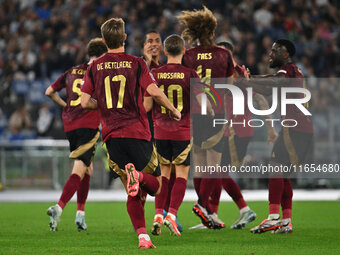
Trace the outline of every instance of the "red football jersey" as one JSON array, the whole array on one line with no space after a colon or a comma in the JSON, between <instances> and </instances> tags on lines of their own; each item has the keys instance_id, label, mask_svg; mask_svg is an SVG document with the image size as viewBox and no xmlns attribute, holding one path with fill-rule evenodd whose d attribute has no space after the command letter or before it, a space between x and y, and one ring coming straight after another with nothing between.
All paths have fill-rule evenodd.
<instances>
[{"instance_id":1,"label":"red football jersey","mask_svg":"<svg viewBox=\"0 0 340 255\"><path fill-rule=\"evenodd\" d=\"M192 69L187 68L180 64L168 64L151 71L158 84L160 89L161 89L177 109L181 112L182 116L180 121L175 121L170 118L168 110L154 103L154 105L152 113L154 125L154 135L155 139L168 140L190 140L190 78L198 78L197 73Z\"/></svg>"},{"instance_id":2,"label":"red football jersey","mask_svg":"<svg viewBox=\"0 0 340 255\"><path fill-rule=\"evenodd\" d=\"M211 85L211 78L224 78L232 76L234 72L234 67L230 51L225 49L221 47L214 46L211 48L206 49L200 46L197 46L186 51L186 52L183 58L183 65L190 68L195 69L200 78L202 82L206 84ZM223 104L222 106L216 105L212 102L211 103L216 114L217 113L224 113ZM222 99L225 92L225 90L220 89L216 89Z\"/></svg>"},{"instance_id":3,"label":"red football jersey","mask_svg":"<svg viewBox=\"0 0 340 255\"><path fill-rule=\"evenodd\" d=\"M150 140L150 133L149 126L145 109L143 105L143 94L147 87L152 83L156 83L149 71L147 65L143 59L124 53L108 53L94 61L89 67L83 82L82 91L91 95L96 96L99 110L101 116L102 134L104 143L109 138L133 138Z\"/></svg>"},{"instance_id":4,"label":"red football jersey","mask_svg":"<svg viewBox=\"0 0 340 255\"><path fill-rule=\"evenodd\" d=\"M303 112L294 105L288 103L286 111L286 116L282 116L282 119L292 119L297 121L297 127L292 127L292 131L293 130L306 133L313 133L313 125L310 117L303 114ZM305 88L305 82L304 77L302 73L296 65L292 63L288 63L288 64L281 68L277 73L282 73L286 76L284 77L292 79L285 86ZM303 95L300 93L288 93L286 98L303 98ZM286 124L292 125L295 123L286 121L288 122Z\"/></svg>"},{"instance_id":5,"label":"red football jersey","mask_svg":"<svg viewBox=\"0 0 340 255\"><path fill-rule=\"evenodd\" d=\"M98 128L100 120L99 111L90 111L82 108L80 104L80 100L81 92L80 86L87 69L87 64L83 64L78 66L73 67L68 70L55 81L51 86L54 91L59 91L64 88L66 88L67 100L67 104L62 113L62 117L64 125L64 131L67 132L75 129L82 128L89 128L94 129Z\"/></svg>"}]
</instances>

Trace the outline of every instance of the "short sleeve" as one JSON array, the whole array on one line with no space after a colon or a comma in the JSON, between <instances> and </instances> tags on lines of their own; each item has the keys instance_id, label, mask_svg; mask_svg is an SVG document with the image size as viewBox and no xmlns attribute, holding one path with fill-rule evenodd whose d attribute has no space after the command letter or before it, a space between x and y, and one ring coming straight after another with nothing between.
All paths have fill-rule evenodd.
<instances>
[{"instance_id":1,"label":"short sleeve","mask_svg":"<svg viewBox=\"0 0 340 255\"><path fill-rule=\"evenodd\" d=\"M81 86L81 91L90 95L92 95L94 91L94 80L93 78L92 63L88 68L85 75L83 79L83 82Z\"/></svg>"},{"instance_id":2,"label":"short sleeve","mask_svg":"<svg viewBox=\"0 0 340 255\"><path fill-rule=\"evenodd\" d=\"M68 71L67 71L59 77L56 81L51 84L52 89L55 91L59 91L64 88L66 87L66 79Z\"/></svg>"},{"instance_id":3,"label":"short sleeve","mask_svg":"<svg viewBox=\"0 0 340 255\"><path fill-rule=\"evenodd\" d=\"M157 83L154 78L152 74L149 70L145 62L146 61L139 61L139 63L141 66L141 73L139 79L139 83L141 87L145 90L146 90L149 85L153 83L157 84Z\"/></svg>"}]
</instances>

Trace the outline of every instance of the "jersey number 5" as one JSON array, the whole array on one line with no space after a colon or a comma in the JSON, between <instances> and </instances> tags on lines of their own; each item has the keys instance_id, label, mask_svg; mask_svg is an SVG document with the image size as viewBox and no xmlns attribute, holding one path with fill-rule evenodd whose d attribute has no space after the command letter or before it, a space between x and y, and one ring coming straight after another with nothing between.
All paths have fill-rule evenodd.
<instances>
[{"instance_id":1,"label":"jersey number 5","mask_svg":"<svg viewBox=\"0 0 340 255\"><path fill-rule=\"evenodd\" d=\"M117 108L122 108L123 106L123 102L125 89L126 81L126 77L122 75L117 75L112 78L112 80L113 82L118 81L120 82L120 86L119 91L117 103ZM108 76L106 76L104 81L105 89L106 100L107 108L110 109L113 107L111 90L110 81L110 77Z\"/></svg>"},{"instance_id":2,"label":"jersey number 5","mask_svg":"<svg viewBox=\"0 0 340 255\"><path fill-rule=\"evenodd\" d=\"M177 106L176 108L180 113L183 109L183 90L181 86L179 85L171 85L168 87L167 94L168 98L171 103L174 104L174 91L177 91ZM166 110L162 105L161 107L161 112L164 114L166 114ZM162 85L158 88L164 92L164 85Z\"/></svg>"},{"instance_id":3,"label":"jersey number 5","mask_svg":"<svg viewBox=\"0 0 340 255\"><path fill-rule=\"evenodd\" d=\"M83 79L75 79L72 86L72 91L78 95L78 98L74 100L71 100L70 102L70 106L76 106L80 104L81 102L81 90L79 86L77 86L81 84Z\"/></svg>"}]
</instances>

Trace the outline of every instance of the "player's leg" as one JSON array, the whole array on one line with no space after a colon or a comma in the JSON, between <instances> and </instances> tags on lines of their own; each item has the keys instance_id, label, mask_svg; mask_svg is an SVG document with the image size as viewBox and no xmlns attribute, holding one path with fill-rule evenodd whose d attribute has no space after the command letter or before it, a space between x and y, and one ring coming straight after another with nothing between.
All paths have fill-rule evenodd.
<instances>
[{"instance_id":1,"label":"player's leg","mask_svg":"<svg viewBox=\"0 0 340 255\"><path fill-rule=\"evenodd\" d=\"M60 217L64 208L69 201L73 196L78 189L80 185L82 179L86 171L86 165L80 160L75 160L71 176L68 179L63 188L63 190L59 200L57 204L48 208L47 213L50 217L50 229L51 231L55 231L57 230L57 226L60 220Z\"/></svg>"},{"instance_id":2,"label":"player's leg","mask_svg":"<svg viewBox=\"0 0 340 255\"><path fill-rule=\"evenodd\" d=\"M209 197L212 189L210 185L212 184L210 179L203 178L199 173L194 172L194 181L195 187L198 197L198 201L194 205L192 209L193 213L201 219L202 223L196 226L192 227L192 229L199 228L203 226L212 227L212 222L206 207L209 201ZM195 146L193 149L193 158L194 166L203 166L201 167L207 166L207 151L199 148ZM203 205L202 200L206 202L205 208Z\"/></svg>"},{"instance_id":3,"label":"player's leg","mask_svg":"<svg viewBox=\"0 0 340 255\"><path fill-rule=\"evenodd\" d=\"M228 177L223 179L222 182L223 187L230 197L231 197L238 207L240 212L240 216L237 221L233 224L231 225L231 229L240 229L244 228L247 224L256 219L256 215L254 211L251 210L244 199L240 189L238 185L232 178Z\"/></svg>"},{"instance_id":4,"label":"player's leg","mask_svg":"<svg viewBox=\"0 0 340 255\"><path fill-rule=\"evenodd\" d=\"M280 208L282 196L284 189L284 179L282 174L271 174L269 177L269 213L268 218L263 220L259 225L249 230L253 233L262 233L268 231L277 229L281 227L280 214ZM283 164L289 164L290 160L289 154L286 148L286 142L284 136L284 132L281 130L277 139L274 144L270 162L269 161L269 165L273 167L279 167Z\"/></svg>"},{"instance_id":5,"label":"player's leg","mask_svg":"<svg viewBox=\"0 0 340 255\"><path fill-rule=\"evenodd\" d=\"M178 210L182 202L184 197L187 184L188 172L189 174L190 167L189 165L185 165L181 164L182 165L175 165L176 171L176 178L171 194L171 199L169 208L167 216L165 217L164 224L170 229L170 233L174 235L180 236L181 235L179 230L178 229L178 225L176 221L177 213Z\"/></svg>"},{"instance_id":6,"label":"player's leg","mask_svg":"<svg viewBox=\"0 0 340 255\"><path fill-rule=\"evenodd\" d=\"M92 161L90 165L87 169L77 191L77 211L76 215L75 222L79 231L81 230L85 230L87 229L87 225L85 221L85 205L87 198L89 190L90 184L90 178L92 174L93 170L93 164Z\"/></svg>"},{"instance_id":7,"label":"player's leg","mask_svg":"<svg viewBox=\"0 0 340 255\"><path fill-rule=\"evenodd\" d=\"M168 195L164 206L164 210L166 211L164 218L165 217L169 209L170 202L171 198L171 193L174 183L176 179L175 165L171 165L171 173L170 178L168 184ZM164 216L164 211L163 214Z\"/></svg>"},{"instance_id":8,"label":"player's leg","mask_svg":"<svg viewBox=\"0 0 340 255\"><path fill-rule=\"evenodd\" d=\"M201 219L203 224L209 228L213 228L216 224L217 228L221 228L224 224L220 225L217 221L215 225L211 218L211 214L209 206L209 199L215 186L219 184L217 183L219 182L217 178L204 178L201 180L199 194L199 199L198 203L194 206L193 210L195 214L199 216ZM206 150L206 165L208 166L212 166L220 163L221 161L221 153L219 152L214 149L210 149Z\"/></svg>"},{"instance_id":9,"label":"player's leg","mask_svg":"<svg viewBox=\"0 0 340 255\"><path fill-rule=\"evenodd\" d=\"M218 213L218 209L220 200L220 197L222 189L222 179L218 179L218 180L213 190L209 200L209 207L211 212L216 214Z\"/></svg>"},{"instance_id":10,"label":"player's leg","mask_svg":"<svg viewBox=\"0 0 340 255\"><path fill-rule=\"evenodd\" d=\"M293 231L293 229L291 221L292 209L292 204L293 190L292 188L290 179L289 179L284 178L284 188L281 201L282 213L282 217L281 224L282 222L282 227L272 232L275 234L285 233L285 234L294 232Z\"/></svg>"},{"instance_id":11,"label":"player's leg","mask_svg":"<svg viewBox=\"0 0 340 255\"><path fill-rule=\"evenodd\" d=\"M216 184L216 179L210 178L202 178L200 185L199 196L199 204L205 208L208 209L209 203L209 198L211 194L214 187L215 182ZM217 152L212 149L210 149L206 151L206 157L207 161L206 165L209 166L218 164L219 161L220 163L221 155L221 154Z\"/></svg>"},{"instance_id":12,"label":"player's leg","mask_svg":"<svg viewBox=\"0 0 340 255\"><path fill-rule=\"evenodd\" d=\"M139 242L139 248L143 249L150 248L156 248L152 243L150 238L146 231L145 224L144 211L143 202L140 195L137 195L142 193L138 188L138 193L134 195L133 188L134 182L136 182L141 190L146 192L151 195L158 195L161 189L161 175L158 163L156 151L152 143L144 140L136 139L110 139L107 144L115 148L124 152L124 155L116 150L111 150L108 148L111 158L116 161L119 167L123 167L121 163L126 163L126 161L121 161L120 157L123 156L128 163L125 166L126 182L126 188L128 192L127 208L132 223L138 236ZM118 144L117 146L111 144L112 142ZM118 153L118 155L113 155L114 151Z\"/></svg>"},{"instance_id":13,"label":"player's leg","mask_svg":"<svg viewBox=\"0 0 340 255\"><path fill-rule=\"evenodd\" d=\"M152 227L151 228L151 233L154 235L160 235L161 233L161 227L163 224L163 212L165 203L168 196L168 186L169 180L171 173L171 165L169 164L160 164L160 167L162 175L161 177L162 179L162 186L160 194L155 197L155 214Z\"/></svg>"},{"instance_id":14,"label":"player's leg","mask_svg":"<svg viewBox=\"0 0 340 255\"><path fill-rule=\"evenodd\" d=\"M100 134L98 129L91 129L86 128L82 129L78 129L65 133L70 143L70 158L75 159L74 164L71 175L65 184L60 198L57 205L50 207L47 211L47 213L50 217L50 229L53 231L57 230L57 225L60 219L62 211L74 194L79 188L87 170L90 165L92 161L95 150L96 145ZM87 181L85 180L85 186Z\"/></svg>"}]
</instances>

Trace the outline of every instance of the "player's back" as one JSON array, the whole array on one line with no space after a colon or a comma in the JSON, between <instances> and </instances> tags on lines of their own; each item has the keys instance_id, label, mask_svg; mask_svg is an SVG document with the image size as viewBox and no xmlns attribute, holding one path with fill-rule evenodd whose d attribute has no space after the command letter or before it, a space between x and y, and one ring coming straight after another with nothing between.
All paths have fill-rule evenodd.
<instances>
[{"instance_id":1,"label":"player's back","mask_svg":"<svg viewBox=\"0 0 340 255\"><path fill-rule=\"evenodd\" d=\"M204 48L201 46L197 46L186 51L186 52L183 58L183 65L190 68L194 69L200 77L202 82L206 84L211 85L211 78L225 78L230 77L234 73L234 69L232 57L230 51L218 46L214 46L210 48ZM220 114L224 113L223 107L213 106L215 113ZM222 98L225 91L220 89L216 89Z\"/></svg>"},{"instance_id":2,"label":"player's back","mask_svg":"<svg viewBox=\"0 0 340 255\"><path fill-rule=\"evenodd\" d=\"M134 138L150 140L150 133L145 110L143 106L143 92L149 84L153 83L147 67L144 61L140 58L124 53L108 53L94 61L90 68L89 73L90 78L95 87L94 89L96 94L99 109L101 116L101 121L103 128L103 141L110 137ZM149 75L149 78L144 78Z\"/></svg>"},{"instance_id":3,"label":"player's back","mask_svg":"<svg viewBox=\"0 0 340 255\"><path fill-rule=\"evenodd\" d=\"M98 128L99 124L99 115L98 111L89 111L81 107L80 101L81 91L80 86L87 69L88 65L85 63L80 65L70 68L51 85L55 91L59 91L64 88L66 89L67 100L66 101L66 106L63 110L62 116L64 125L65 132L79 128Z\"/></svg>"},{"instance_id":4,"label":"player's back","mask_svg":"<svg viewBox=\"0 0 340 255\"><path fill-rule=\"evenodd\" d=\"M294 125L294 123L288 121L290 119L296 120L297 124L295 127L292 127L293 130L305 133L313 133L313 127L312 122L310 117L306 115L298 108L292 104L287 105L286 113L288 113L284 117L287 121L287 123ZM284 73L285 77L289 79L287 86L292 87L305 88L306 86L305 80L303 75L299 68L293 63L289 63L279 69L278 73ZM301 93L288 93L287 98L302 98L305 96ZM305 108L309 105L305 104Z\"/></svg>"},{"instance_id":5,"label":"player's back","mask_svg":"<svg viewBox=\"0 0 340 255\"><path fill-rule=\"evenodd\" d=\"M181 112L182 117L180 121L175 121L170 119L168 111L165 108L155 104L153 108L154 133L155 139L172 140L190 140L190 79L198 77L195 71L180 64L168 64L152 70L152 73L157 82L159 87L165 94L177 109L177 110Z\"/></svg>"},{"instance_id":6,"label":"player's back","mask_svg":"<svg viewBox=\"0 0 340 255\"><path fill-rule=\"evenodd\" d=\"M201 46L197 46L186 51L186 52L183 58L183 65L190 68L194 69L198 74L204 83L211 85L211 78L224 78L228 77L232 75L234 70L232 61L232 57L230 51L217 46L214 46L210 48L204 48Z\"/></svg>"}]
</instances>

